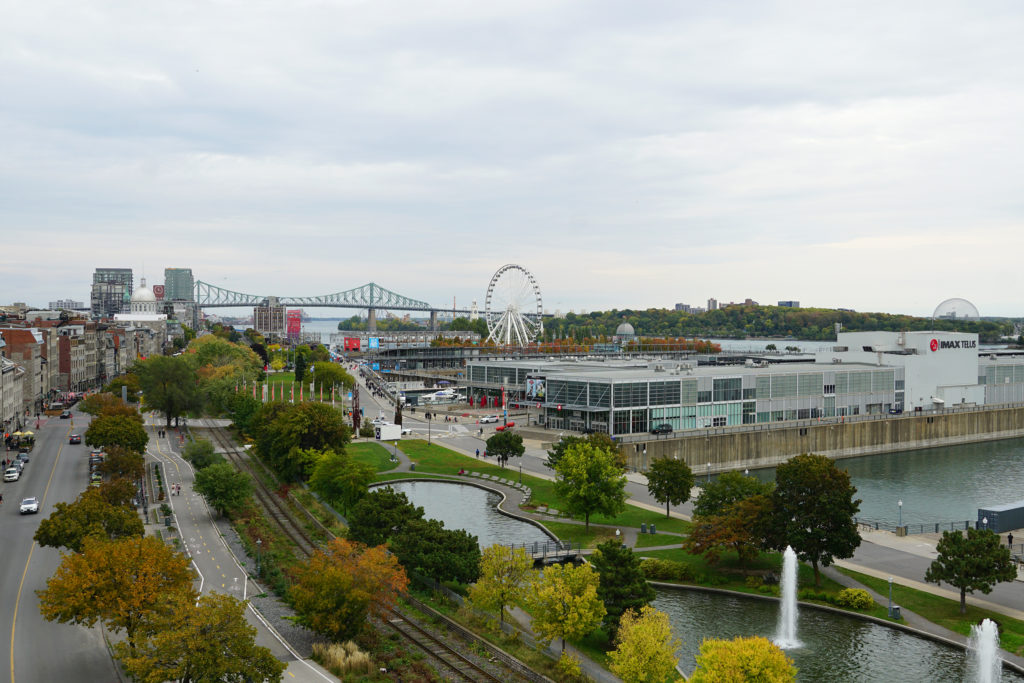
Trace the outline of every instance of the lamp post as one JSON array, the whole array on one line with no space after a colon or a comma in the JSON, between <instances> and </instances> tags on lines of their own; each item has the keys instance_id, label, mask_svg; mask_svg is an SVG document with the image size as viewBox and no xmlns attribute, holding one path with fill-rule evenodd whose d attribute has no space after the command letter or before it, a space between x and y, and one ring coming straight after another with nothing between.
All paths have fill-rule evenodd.
<instances>
[{"instance_id":1,"label":"lamp post","mask_svg":"<svg viewBox=\"0 0 1024 683\"><path fill-rule=\"evenodd\" d=\"M397 454L397 441L393 441L393 457L396 463L398 461Z\"/></svg>"},{"instance_id":2,"label":"lamp post","mask_svg":"<svg viewBox=\"0 0 1024 683\"><path fill-rule=\"evenodd\" d=\"M903 502L901 498L898 502L898 527L902 528L902 510Z\"/></svg>"},{"instance_id":3,"label":"lamp post","mask_svg":"<svg viewBox=\"0 0 1024 683\"><path fill-rule=\"evenodd\" d=\"M890 575L888 578L889 591L889 595L888 616L893 619L892 598L892 591L893 579Z\"/></svg>"},{"instance_id":4,"label":"lamp post","mask_svg":"<svg viewBox=\"0 0 1024 683\"><path fill-rule=\"evenodd\" d=\"M257 562L256 572L258 577L261 576L261 566L260 553L262 542L260 538L256 538L256 544L257 548L256 549L257 554L256 558Z\"/></svg>"},{"instance_id":5,"label":"lamp post","mask_svg":"<svg viewBox=\"0 0 1024 683\"><path fill-rule=\"evenodd\" d=\"M745 477L749 476L749 469L747 468L746 467L744 471L744 475Z\"/></svg>"},{"instance_id":6,"label":"lamp post","mask_svg":"<svg viewBox=\"0 0 1024 683\"><path fill-rule=\"evenodd\" d=\"M982 520L983 529L987 530L987 525L988 521L987 517L983 517Z\"/></svg>"},{"instance_id":7,"label":"lamp post","mask_svg":"<svg viewBox=\"0 0 1024 683\"><path fill-rule=\"evenodd\" d=\"M426 416L428 423L428 445L430 445L431 441L431 422L432 414L428 412L427 414L426 412Z\"/></svg>"},{"instance_id":8,"label":"lamp post","mask_svg":"<svg viewBox=\"0 0 1024 683\"><path fill-rule=\"evenodd\" d=\"M711 462L707 462L707 470L708 484L712 483L711 482Z\"/></svg>"},{"instance_id":9,"label":"lamp post","mask_svg":"<svg viewBox=\"0 0 1024 683\"><path fill-rule=\"evenodd\" d=\"M642 453L642 465L645 472L648 468L647 467L647 451L646 447L644 447Z\"/></svg>"}]
</instances>

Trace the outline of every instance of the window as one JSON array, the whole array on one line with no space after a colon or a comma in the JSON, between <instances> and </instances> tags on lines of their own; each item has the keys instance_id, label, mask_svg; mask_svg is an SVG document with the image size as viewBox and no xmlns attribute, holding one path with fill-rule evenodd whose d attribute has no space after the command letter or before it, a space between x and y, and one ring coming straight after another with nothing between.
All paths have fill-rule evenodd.
<instances>
[{"instance_id":1,"label":"window","mask_svg":"<svg viewBox=\"0 0 1024 683\"><path fill-rule=\"evenodd\" d=\"M823 386L823 394L828 395L833 395L836 393L836 389L835 384L827 385L829 384Z\"/></svg>"},{"instance_id":2,"label":"window","mask_svg":"<svg viewBox=\"0 0 1024 683\"><path fill-rule=\"evenodd\" d=\"M626 410L614 411L614 434L626 434L630 433L630 411Z\"/></svg>"},{"instance_id":3,"label":"window","mask_svg":"<svg viewBox=\"0 0 1024 683\"><path fill-rule=\"evenodd\" d=\"M648 431L648 412L645 408L638 410L632 410L632 427L633 433L642 433Z\"/></svg>"},{"instance_id":4,"label":"window","mask_svg":"<svg viewBox=\"0 0 1024 683\"><path fill-rule=\"evenodd\" d=\"M742 395L741 378L713 379L713 399L715 403L737 401L742 400Z\"/></svg>"},{"instance_id":5,"label":"window","mask_svg":"<svg viewBox=\"0 0 1024 683\"><path fill-rule=\"evenodd\" d=\"M722 427L726 426L727 418L723 416L717 416L713 418L711 426L716 427Z\"/></svg>"},{"instance_id":6,"label":"window","mask_svg":"<svg viewBox=\"0 0 1024 683\"><path fill-rule=\"evenodd\" d=\"M589 386L589 401L591 406L606 408L610 407L611 395L611 390L610 385L606 384L591 383Z\"/></svg>"},{"instance_id":7,"label":"window","mask_svg":"<svg viewBox=\"0 0 1024 683\"><path fill-rule=\"evenodd\" d=\"M743 391L743 400L752 400L756 399L757 392L755 388L744 388Z\"/></svg>"},{"instance_id":8,"label":"window","mask_svg":"<svg viewBox=\"0 0 1024 683\"><path fill-rule=\"evenodd\" d=\"M697 401L697 380L683 380L681 383L681 394L680 403L683 405L696 405Z\"/></svg>"},{"instance_id":9,"label":"window","mask_svg":"<svg viewBox=\"0 0 1024 683\"><path fill-rule=\"evenodd\" d=\"M649 395L650 405L678 405L680 402L680 383L677 381L666 381L664 382L650 382L649 387Z\"/></svg>"},{"instance_id":10,"label":"window","mask_svg":"<svg viewBox=\"0 0 1024 683\"><path fill-rule=\"evenodd\" d=\"M697 404L707 404L712 402L712 391L697 391Z\"/></svg>"},{"instance_id":11,"label":"window","mask_svg":"<svg viewBox=\"0 0 1024 683\"><path fill-rule=\"evenodd\" d=\"M647 390L648 386L646 382L639 382L635 383L620 383L614 385L614 402L616 407L631 407L644 406L648 405L647 398Z\"/></svg>"}]
</instances>

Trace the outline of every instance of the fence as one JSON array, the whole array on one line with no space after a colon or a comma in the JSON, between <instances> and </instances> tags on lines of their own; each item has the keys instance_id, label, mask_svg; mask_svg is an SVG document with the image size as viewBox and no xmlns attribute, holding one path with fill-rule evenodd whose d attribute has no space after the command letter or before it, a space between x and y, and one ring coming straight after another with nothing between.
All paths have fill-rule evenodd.
<instances>
[{"instance_id":1,"label":"fence","mask_svg":"<svg viewBox=\"0 0 1024 683\"><path fill-rule=\"evenodd\" d=\"M535 557L539 556L544 557L549 555L558 556L563 556L575 553L580 554L583 549L581 543L577 542L556 540L551 541L514 544L505 544L505 547L513 549L522 548L528 553Z\"/></svg>"},{"instance_id":2,"label":"fence","mask_svg":"<svg viewBox=\"0 0 1024 683\"><path fill-rule=\"evenodd\" d=\"M943 531L966 530L973 524L978 529L979 523L967 521L946 521L930 523L909 524L903 525L902 535L933 533L937 534ZM900 527L890 522L866 519L855 517L854 521L857 525L876 530L888 531L900 535Z\"/></svg>"}]
</instances>

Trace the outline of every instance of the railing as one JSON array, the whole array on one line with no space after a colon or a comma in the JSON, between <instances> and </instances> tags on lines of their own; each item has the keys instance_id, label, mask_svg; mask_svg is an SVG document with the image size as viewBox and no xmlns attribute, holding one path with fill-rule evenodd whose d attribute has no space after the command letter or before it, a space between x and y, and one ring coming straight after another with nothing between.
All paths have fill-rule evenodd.
<instances>
[{"instance_id":1,"label":"railing","mask_svg":"<svg viewBox=\"0 0 1024 683\"><path fill-rule=\"evenodd\" d=\"M970 520L964 521L946 521L903 525L903 535L933 533L937 534L943 531L965 530L970 528L972 524ZM896 534L900 533L900 527L890 522L866 519L855 517L854 521L857 525L870 529L888 531ZM974 522L973 524L977 527L978 523Z\"/></svg>"},{"instance_id":2,"label":"railing","mask_svg":"<svg viewBox=\"0 0 1024 683\"><path fill-rule=\"evenodd\" d=\"M566 555L576 552L578 555L583 549L582 544L578 542L566 541L557 540L559 541L552 541L512 544L505 544L505 547L513 549L521 548L535 557L539 555L541 556L554 555Z\"/></svg>"}]
</instances>

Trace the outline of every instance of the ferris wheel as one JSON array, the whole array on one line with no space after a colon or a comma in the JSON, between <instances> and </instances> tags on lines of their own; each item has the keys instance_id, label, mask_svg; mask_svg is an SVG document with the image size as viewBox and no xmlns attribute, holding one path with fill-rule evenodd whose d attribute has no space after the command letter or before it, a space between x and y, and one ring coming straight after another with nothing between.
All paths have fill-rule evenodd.
<instances>
[{"instance_id":1,"label":"ferris wheel","mask_svg":"<svg viewBox=\"0 0 1024 683\"><path fill-rule=\"evenodd\" d=\"M501 345L514 345L525 346L536 340L543 331L543 310L541 292L533 275L522 266L515 264L507 264L498 269L492 278L487 289L485 301L485 316L489 332L488 341L493 341Z\"/></svg>"}]
</instances>

